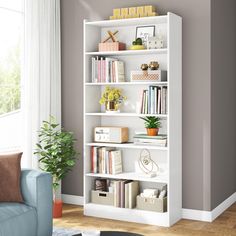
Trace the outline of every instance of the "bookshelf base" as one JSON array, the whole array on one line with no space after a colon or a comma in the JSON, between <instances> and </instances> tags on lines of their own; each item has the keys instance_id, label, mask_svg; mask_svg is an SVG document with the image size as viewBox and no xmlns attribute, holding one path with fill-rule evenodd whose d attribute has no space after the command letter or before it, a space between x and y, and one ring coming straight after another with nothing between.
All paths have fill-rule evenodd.
<instances>
[{"instance_id":1,"label":"bookshelf base","mask_svg":"<svg viewBox=\"0 0 236 236\"><path fill-rule=\"evenodd\" d=\"M102 205L90 203L88 203L84 205L84 215L88 216L99 217L109 219L125 221L139 223L153 225L168 227L170 226L169 219L169 213L167 212L163 213L133 209L119 208L111 206Z\"/></svg>"}]
</instances>

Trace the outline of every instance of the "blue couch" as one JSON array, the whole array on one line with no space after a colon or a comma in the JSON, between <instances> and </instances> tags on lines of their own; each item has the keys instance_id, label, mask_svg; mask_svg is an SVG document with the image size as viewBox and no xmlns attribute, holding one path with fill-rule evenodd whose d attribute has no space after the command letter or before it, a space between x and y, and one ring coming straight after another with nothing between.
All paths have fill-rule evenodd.
<instances>
[{"instance_id":1,"label":"blue couch","mask_svg":"<svg viewBox=\"0 0 236 236\"><path fill-rule=\"evenodd\" d=\"M0 203L0 236L52 236L52 204L53 200L52 189L52 178L50 174L44 172L33 170L22 170L21 177L21 188L24 201L24 204L18 203Z\"/></svg>"}]
</instances>

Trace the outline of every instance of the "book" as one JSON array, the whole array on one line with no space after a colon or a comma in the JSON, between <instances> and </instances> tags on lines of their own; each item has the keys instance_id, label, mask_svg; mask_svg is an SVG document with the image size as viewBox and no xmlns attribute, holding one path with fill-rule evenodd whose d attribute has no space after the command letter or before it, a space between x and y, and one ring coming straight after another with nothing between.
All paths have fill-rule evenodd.
<instances>
[{"instance_id":1,"label":"book","mask_svg":"<svg viewBox=\"0 0 236 236\"><path fill-rule=\"evenodd\" d=\"M134 138L150 139L167 139L167 135L163 134L160 134L156 136L149 136L146 134L137 134L133 136L135 137Z\"/></svg>"},{"instance_id":2,"label":"book","mask_svg":"<svg viewBox=\"0 0 236 236\"><path fill-rule=\"evenodd\" d=\"M156 86L151 86L153 85L149 86L148 90L143 90L143 92L141 94L140 112L143 114L166 114L167 112L167 102L168 96L167 87L165 86L160 86L162 87Z\"/></svg>"},{"instance_id":3,"label":"book","mask_svg":"<svg viewBox=\"0 0 236 236\"><path fill-rule=\"evenodd\" d=\"M112 168L111 167L112 171L112 174L117 174L122 173L123 170L122 165L122 155L121 150L116 150L118 151L113 151L109 152L112 154L110 155Z\"/></svg>"},{"instance_id":4,"label":"book","mask_svg":"<svg viewBox=\"0 0 236 236\"><path fill-rule=\"evenodd\" d=\"M94 83L107 83L120 82L124 82L125 80L125 71L124 67L125 63L122 61L115 58L106 57L102 57L96 56L98 57L92 57L91 62L92 60L91 77L91 82Z\"/></svg>"},{"instance_id":5,"label":"book","mask_svg":"<svg viewBox=\"0 0 236 236\"><path fill-rule=\"evenodd\" d=\"M115 61L114 61L115 77L115 81L113 82L124 82L125 80L125 75L124 66L124 62L122 61L117 61L119 60Z\"/></svg>"},{"instance_id":6,"label":"book","mask_svg":"<svg viewBox=\"0 0 236 236\"><path fill-rule=\"evenodd\" d=\"M129 193L128 197L129 201L128 199L128 208L130 208L131 209L136 207L136 198L139 193L139 182L137 181L133 181L129 183L128 184Z\"/></svg>"}]
</instances>

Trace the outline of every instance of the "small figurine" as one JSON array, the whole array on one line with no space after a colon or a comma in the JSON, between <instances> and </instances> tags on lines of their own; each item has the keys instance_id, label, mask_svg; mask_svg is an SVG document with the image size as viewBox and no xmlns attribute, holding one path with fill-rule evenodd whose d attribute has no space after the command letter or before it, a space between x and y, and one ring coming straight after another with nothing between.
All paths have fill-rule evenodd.
<instances>
[{"instance_id":1,"label":"small figurine","mask_svg":"<svg viewBox=\"0 0 236 236\"><path fill-rule=\"evenodd\" d=\"M158 70L159 66L158 62L156 61L151 61L149 65L149 68L152 70Z\"/></svg>"}]
</instances>

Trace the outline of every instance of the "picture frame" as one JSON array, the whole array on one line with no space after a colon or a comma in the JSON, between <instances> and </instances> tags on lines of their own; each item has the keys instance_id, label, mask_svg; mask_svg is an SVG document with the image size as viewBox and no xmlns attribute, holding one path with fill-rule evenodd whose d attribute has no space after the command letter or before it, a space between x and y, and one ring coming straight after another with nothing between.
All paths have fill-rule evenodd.
<instances>
[{"instance_id":1,"label":"picture frame","mask_svg":"<svg viewBox=\"0 0 236 236\"><path fill-rule=\"evenodd\" d=\"M147 46L148 37L154 37L155 35L155 25L149 25L145 26L137 26L136 29L136 39L139 38L141 38L143 42L143 45L146 46Z\"/></svg>"}]
</instances>

